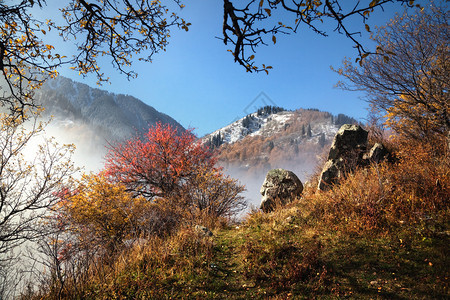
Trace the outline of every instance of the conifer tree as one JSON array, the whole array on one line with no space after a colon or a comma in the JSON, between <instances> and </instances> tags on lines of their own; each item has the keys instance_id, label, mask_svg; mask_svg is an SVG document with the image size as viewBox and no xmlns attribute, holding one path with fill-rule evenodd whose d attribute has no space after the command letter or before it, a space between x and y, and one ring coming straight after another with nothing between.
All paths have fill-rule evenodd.
<instances>
[{"instance_id":1,"label":"conifer tree","mask_svg":"<svg viewBox=\"0 0 450 300\"><path fill-rule=\"evenodd\" d=\"M308 137L312 137L312 132L310 124L308 124L307 131L307 135Z\"/></svg>"}]
</instances>

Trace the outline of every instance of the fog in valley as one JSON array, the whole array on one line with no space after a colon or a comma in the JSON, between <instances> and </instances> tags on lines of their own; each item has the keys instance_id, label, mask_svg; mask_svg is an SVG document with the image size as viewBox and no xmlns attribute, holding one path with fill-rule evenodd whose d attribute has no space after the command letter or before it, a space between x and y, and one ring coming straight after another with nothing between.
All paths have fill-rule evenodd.
<instances>
[{"instance_id":1,"label":"fog in valley","mask_svg":"<svg viewBox=\"0 0 450 300\"><path fill-rule=\"evenodd\" d=\"M76 167L87 173L92 172L96 172L103 168L104 161L103 159L107 152L107 144L115 141L108 140L107 137L100 135L84 122L68 120L53 120L45 129L46 135L49 137L54 137L55 141L61 144L74 144L76 148L73 155L73 161Z\"/></svg>"},{"instance_id":2,"label":"fog in valley","mask_svg":"<svg viewBox=\"0 0 450 300\"><path fill-rule=\"evenodd\" d=\"M44 123L44 131L34 136L28 142L22 153L23 160L29 163L34 163L40 150L40 146L44 146L47 141L58 144L58 147L69 144L73 144L76 148L72 156L72 161L75 167L79 168L79 172L75 173L74 177L79 178L82 173L97 172L103 167L103 159L107 151L106 146L108 142L105 136L100 135L84 122L80 121L64 120L58 119L50 120L46 116L37 120L36 127L39 122ZM2 295L8 295L12 298L16 297L26 286L30 282L36 284L40 278L40 274L45 274L45 260L38 249L38 245L39 241L27 241L11 251L7 256L16 258L4 263L0 260L0 286L6 287L8 290L0 293L0 300ZM26 130L31 130L33 126L33 121L29 120L25 125ZM29 187L33 187L33 182L29 182ZM22 193L30 192L25 190ZM50 145L50 149L54 148Z\"/></svg>"}]
</instances>

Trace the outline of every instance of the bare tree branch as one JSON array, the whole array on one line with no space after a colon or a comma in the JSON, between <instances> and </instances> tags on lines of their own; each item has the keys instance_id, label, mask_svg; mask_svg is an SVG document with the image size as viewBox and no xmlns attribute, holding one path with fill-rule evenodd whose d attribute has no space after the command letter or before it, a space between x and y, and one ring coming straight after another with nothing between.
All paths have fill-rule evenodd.
<instances>
[{"instance_id":1,"label":"bare tree branch","mask_svg":"<svg viewBox=\"0 0 450 300\"><path fill-rule=\"evenodd\" d=\"M23 243L40 237L42 232L37 230L38 224L58 201L56 194L62 186L75 171L69 159L74 146L60 146L51 140L47 140L38 147L34 158L25 157L26 150L30 151L29 146L31 140L39 135L43 130L43 125L34 120L30 129L26 129L23 119L12 116L1 114L0 119L1 132L0 137L0 255L4 255Z\"/></svg>"},{"instance_id":2,"label":"bare tree branch","mask_svg":"<svg viewBox=\"0 0 450 300\"><path fill-rule=\"evenodd\" d=\"M327 0L323 2L318 0L303 0L297 1L271 0L249 1L245 8L241 9L234 7L230 0L224 0L223 40L226 45L230 43L234 45L234 50L227 50L233 53L234 61L245 67L248 72L268 72L269 67L264 64L260 67L255 65L254 58L255 48L260 45L265 45L264 36L272 36L272 41L276 44L276 35L280 33L286 34L297 32L301 24L307 25L312 30L320 35L327 36L327 32L318 27L327 21L336 23L335 31L344 35L352 41L361 59L366 57L370 53L356 37L362 33L349 31L346 21L355 15L361 17L361 23L365 24L371 13L377 9L382 9L385 4L398 2L403 5L412 7L415 1L399 0L387 0L357 1L351 6L343 0ZM280 21L272 26L266 24L274 18L273 13L277 8L292 14L294 18L292 26L285 25L289 20ZM371 31L366 25L364 30Z\"/></svg>"},{"instance_id":3,"label":"bare tree branch","mask_svg":"<svg viewBox=\"0 0 450 300\"><path fill-rule=\"evenodd\" d=\"M61 8L64 24L57 24L50 20L37 20L29 11L38 6L42 8L47 5L46 0L23 0L18 4L6 4L0 1L0 104L10 109L11 115L25 116L26 109L36 107L33 98L33 90L40 87L46 79L57 75L57 68L64 64L69 64L82 75L90 73L96 74L99 83L109 80L100 69L98 58L103 57L109 58L114 67L129 78L137 77L136 73L130 68L134 58L141 61L150 62L153 55L167 48L171 28L179 28L187 31L190 24L186 22L160 1L148 0L92 0L70 0L65 8ZM56 30L65 41L73 40L78 50L74 57L68 57L56 53L55 46L43 43L45 36L49 30ZM182 8L181 0L173 0L175 7Z\"/></svg>"},{"instance_id":4,"label":"bare tree branch","mask_svg":"<svg viewBox=\"0 0 450 300\"><path fill-rule=\"evenodd\" d=\"M340 83L340 87L349 90L364 91L373 110L387 116L388 124L398 131L411 137L420 139L440 135L447 136L450 129L450 110L448 93L450 78L449 52L448 11L444 8L430 7L426 10L418 11L416 15L405 15L397 17L386 26L379 29L377 33L373 36L373 40L380 45L377 50L380 55L368 57L356 67L348 60L344 60L344 66L336 71L347 79L347 83Z\"/></svg>"}]
</instances>

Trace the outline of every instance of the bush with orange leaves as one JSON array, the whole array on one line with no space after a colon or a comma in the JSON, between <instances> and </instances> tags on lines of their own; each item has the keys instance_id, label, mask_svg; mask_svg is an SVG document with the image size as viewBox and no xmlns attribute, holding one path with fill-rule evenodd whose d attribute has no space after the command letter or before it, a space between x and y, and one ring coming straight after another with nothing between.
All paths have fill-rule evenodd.
<instances>
[{"instance_id":1,"label":"bush with orange leaves","mask_svg":"<svg viewBox=\"0 0 450 300\"><path fill-rule=\"evenodd\" d=\"M105 246L112 249L124 240L138 237L144 231L146 220L146 212L149 208L150 204L144 197L133 197L126 189L124 185L110 182L101 174L92 174L90 175L84 175L79 181L75 191L65 193L62 197L63 201L60 202L60 218L64 218L67 230L68 229L82 240L92 244Z\"/></svg>"},{"instance_id":2,"label":"bush with orange leaves","mask_svg":"<svg viewBox=\"0 0 450 300\"><path fill-rule=\"evenodd\" d=\"M84 176L80 181L76 190L65 196L61 209L74 230L82 233L79 238L89 237L90 243L115 248L121 241L154 234L161 236L172 233L181 225L199 222L205 223L209 226L214 226L219 219L229 218L246 207L245 199L239 194L245 189L237 181L224 175L219 168L214 166L216 160L210 150L197 142L195 137L189 130L181 132L171 126L158 123L149 129L143 138L136 138L111 147L107 157L106 169L98 175Z\"/></svg>"},{"instance_id":3,"label":"bush with orange leaves","mask_svg":"<svg viewBox=\"0 0 450 300\"><path fill-rule=\"evenodd\" d=\"M400 226L410 226L422 230L432 230L431 234L438 234L448 223L448 217L450 213L449 201L450 189L450 158L445 138L438 139L433 143L421 142L398 136L390 139L389 147L393 152L395 156L394 162L386 162L379 164L373 164L366 168L361 168L350 174L330 191L318 193L312 189L306 189L303 202L313 214L315 219L320 219L323 224L339 227L344 223L347 231L361 233L369 231L386 232L391 232Z\"/></svg>"},{"instance_id":4,"label":"bush with orange leaves","mask_svg":"<svg viewBox=\"0 0 450 300\"><path fill-rule=\"evenodd\" d=\"M241 185L236 180L223 174L218 169L204 169L198 173L189 186L186 187L184 195L189 199L187 207L191 208L194 218L202 220L207 226L213 226L219 219L232 217L241 211L246 207L246 200L240 194L246 189Z\"/></svg>"}]
</instances>

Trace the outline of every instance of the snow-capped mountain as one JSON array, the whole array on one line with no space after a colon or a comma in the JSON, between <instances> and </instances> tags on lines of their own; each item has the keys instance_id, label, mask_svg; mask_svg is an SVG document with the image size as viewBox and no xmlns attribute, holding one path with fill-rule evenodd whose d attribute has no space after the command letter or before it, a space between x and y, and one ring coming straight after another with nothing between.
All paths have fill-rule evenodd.
<instances>
[{"instance_id":1,"label":"snow-capped mountain","mask_svg":"<svg viewBox=\"0 0 450 300\"><path fill-rule=\"evenodd\" d=\"M215 147L225 144L232 144L240 141L247 137L265 137L263 138L277 137L277 139L286 139L287 136L297 143L305 137L309 138L304 142L325 144L323 139L328 140L332 139L341 125L345 123L354 123L358 121L342 114L335 117L326 112L321 112L315 109L301 109L294 111L288 111L278 107L267 106L260 109L256 112L250 114L238 120L203 137L203 142L209 143Z\"/></svg>"},{"instance_id":2,"label":"snow-capped mountain","mask_svg":"<svg viewBox=\"0 0 450 300\"><path fill-rule=\"evenodd\" d=\"M256 112L248 115L244 118L238 120L225 127L217 130L209 135L211 137L216 136L220 136L223 143L231 144L241 140L247 136L254 136L261 135L266 136L271 135L283 129L286 125L294 113L290 111L279 111L281 112L270 114L259 114Z\"/></svg>"}]
</instances>

